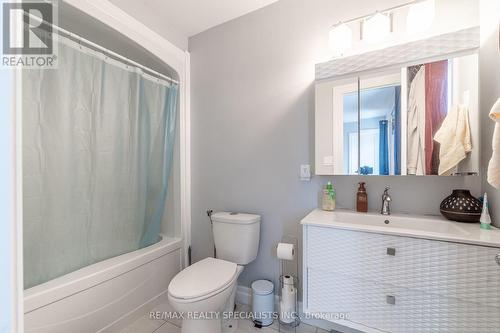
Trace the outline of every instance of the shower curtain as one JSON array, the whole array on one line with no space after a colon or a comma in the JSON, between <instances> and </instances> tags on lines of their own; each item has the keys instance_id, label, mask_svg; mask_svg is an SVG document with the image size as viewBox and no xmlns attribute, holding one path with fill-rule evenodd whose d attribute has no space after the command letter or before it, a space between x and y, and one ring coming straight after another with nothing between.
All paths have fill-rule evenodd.
<instances>
[{"instance_id":1,"label":"shower curtain","mask_svg":"<svg viewBox=\"0 0 500 333\"><path fill-rule=\"evenodd\" d=\"M394 125L393 129L394 135L394 175L401 175L401 86L397 86L395 89L395 102L393 111L394 115Z\"/></svg>"},{"instance_id":2,"label":"shower curtain","mask_svg":"<svg viewBox=\"0 0 500 333\"><path fill-rule=\"evenodd\" d=\"M29 288L96 262L147 246L158 241L161 222L163 216L174 145L178 89L177 85L145 74L139 69L109 58L59 35L58 68L49 70L24 70L23 75L23 143L24 217L24 286Z\"/></svg>"},{"instance_id":3,"label":"shower curtain","mask_svg":"<svg viewBox=\"0 0 500 333\"><path fill-rule=\"evenodd\" d=\"M389 152L388 129L388 120L380 120L379 123L379 175L389 175Z\"/></svg>"}]
</instances>

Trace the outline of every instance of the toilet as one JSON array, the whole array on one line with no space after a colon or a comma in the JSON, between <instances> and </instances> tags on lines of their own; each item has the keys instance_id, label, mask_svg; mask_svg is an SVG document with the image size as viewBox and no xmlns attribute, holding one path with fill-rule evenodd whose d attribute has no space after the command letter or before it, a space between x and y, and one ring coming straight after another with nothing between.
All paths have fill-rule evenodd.
<instances>
[{"instance_id":1,"label":"toilet","mask_svg":"<svg viewBox=\"0 0 500 333\"><path fill-rule=\"evenodd\" d=\"M238 278L245 266L255 260L258 251L260 235L260 223L261 219L259 215L228 212L219 212L212 215L212 227L217 258L207 258L195 263L178 273L171 281L168 288L168 299L173 308L183 316L182 333L230 333L235 331L237 327L237 321L227 314L234 312L234 304Z\"/></svg>"}]
</instances>

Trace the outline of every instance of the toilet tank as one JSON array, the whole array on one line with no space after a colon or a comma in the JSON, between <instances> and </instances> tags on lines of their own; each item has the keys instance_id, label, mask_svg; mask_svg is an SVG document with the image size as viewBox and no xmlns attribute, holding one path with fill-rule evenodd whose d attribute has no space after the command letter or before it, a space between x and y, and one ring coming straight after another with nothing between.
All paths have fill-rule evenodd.
<instances>
[{"instance_id":1,"label":"toilet tank","mask_svg":"<svg viewBox=\"0 0 500 333\"><path fill-rule=\"evenodd\" d=\"M245 265L251 262L256 258L258 251L260 235L260 224L261 218L259 215L227 212L217 212L212 215L214 241L216 249L217 258L229 261L241 265Z\"/></svg>"}]
</instances>

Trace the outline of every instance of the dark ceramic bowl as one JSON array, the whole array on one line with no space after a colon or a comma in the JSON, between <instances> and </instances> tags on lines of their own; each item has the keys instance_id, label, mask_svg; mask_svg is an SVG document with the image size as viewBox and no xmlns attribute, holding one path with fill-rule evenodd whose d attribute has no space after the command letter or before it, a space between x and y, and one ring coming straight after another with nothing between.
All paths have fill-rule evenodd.
<instances>
[{"instance_id":1,"label":"dark ceramic bowl","mask_svg":"<svg viewBox=\"0 0 500 333\"><path fill-rule=\"evenodd\" d=\"M482 210L482 206L480 201L471 195L469 190L453 190L453 192L451 195L444 199L440 206L440 210L442 215L449 220L460 222L474 223L479 222Z\"/></svg>"}]
</instances>

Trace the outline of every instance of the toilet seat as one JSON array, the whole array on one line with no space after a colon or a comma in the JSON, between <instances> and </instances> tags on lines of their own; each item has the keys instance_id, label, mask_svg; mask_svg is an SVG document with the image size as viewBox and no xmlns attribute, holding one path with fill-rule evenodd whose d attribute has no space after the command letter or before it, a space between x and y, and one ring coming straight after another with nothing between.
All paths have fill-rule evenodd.
<instances>
[{"instance_id":1,"label":"toilet seat","mask_svg":"<svg viewBox=\"0 0 500 333\"><path fill-rule=\"evenodd\" d=\"M237 273L237 264L223 260L212 258L206 258L186 268L175 276L170 283L168 290L170 296L183 301L197 301L201 299L207 298L224 290L229 287L234 280Z\"/></svg>"}]
</instances>

